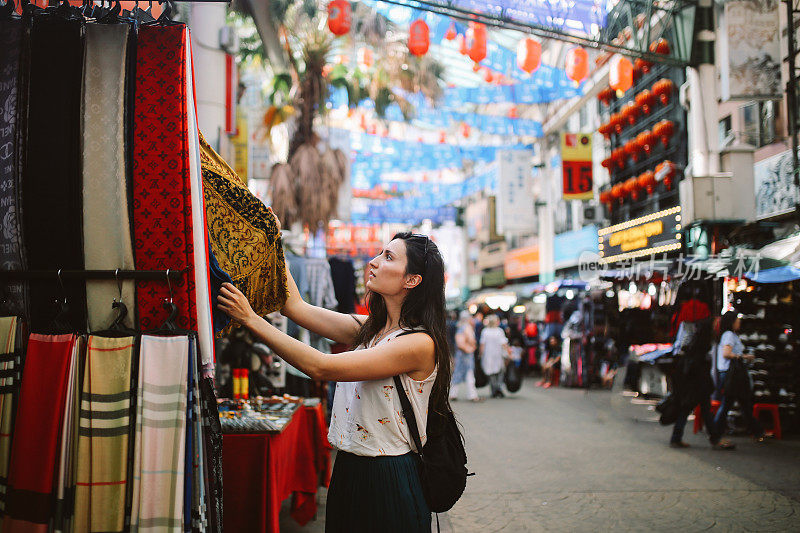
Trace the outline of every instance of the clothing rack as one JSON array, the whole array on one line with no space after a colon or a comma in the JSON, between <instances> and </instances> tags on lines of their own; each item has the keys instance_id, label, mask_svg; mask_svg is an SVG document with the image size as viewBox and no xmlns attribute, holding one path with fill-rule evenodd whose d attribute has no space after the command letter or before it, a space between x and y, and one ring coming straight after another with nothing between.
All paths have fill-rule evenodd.
<instances>
[{"instance_id":1,"label":"clothing rack","mask_svg":"<svg viewBox=\"0 0 800 533\"><path fill-rule=\"evenodd\" d=\"M150 270L128 270L116 269L114 270L32 270L0 271L0 281L11 281L45 279L51 278L72 279L120 280L124 279L160 281L179 281L186 271L182 269Z\"/></svg>"}]
</instances>

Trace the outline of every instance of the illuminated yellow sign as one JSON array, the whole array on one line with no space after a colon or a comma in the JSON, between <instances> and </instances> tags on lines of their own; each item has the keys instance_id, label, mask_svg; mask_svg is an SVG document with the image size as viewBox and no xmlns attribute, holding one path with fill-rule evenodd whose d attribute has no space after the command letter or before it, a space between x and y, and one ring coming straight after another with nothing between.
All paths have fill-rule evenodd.
<instances>
[{"instance_id":1,"label":"illuminated yellow sign","mask_svg":"<svg viewBox=\"0 0 800 533\"><path fill-rule=\"evenodd\" d=\"M650 222L640 226L627 229L612 233L609 237L609 246L618 246L624 252L647 247L650 237L661 235L664 228L662 220Z\"/></svg>"},{"instance_id":2,"label":"illuminated yellow sign","mask_svg":"<svg viewBox=\"0 0 800 533\"><path fill-rule=\"evenodd\" d=\"M682 247L681 222L681 209L679 205L665 210L647 215L598 230L598 247L602 262L607 263L622 261L648 255L670 252L678 250Z\"/></svg>"}]
</instances>

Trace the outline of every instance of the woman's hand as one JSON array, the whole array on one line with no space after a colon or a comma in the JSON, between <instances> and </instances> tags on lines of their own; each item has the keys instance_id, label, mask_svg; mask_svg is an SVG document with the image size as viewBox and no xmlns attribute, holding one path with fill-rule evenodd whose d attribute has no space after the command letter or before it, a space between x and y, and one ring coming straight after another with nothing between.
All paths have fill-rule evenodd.
<instances>
[{"instance_id":1,"label":"woman's hand","mask_svg":"<svg viewBox=\"0 0 800 533\"><path fill-rule=\"evenodd\" d=\"M243 293L231 283L224 283L221 288L218 298L218 308L227 314L233 320L248 328L254 320L259 318L253 310L249 302Z\"/></svg>"},{"instance_id":2,"label":"woman's hand","mask_svg":"<svg viewBox=\"0 0 800 533\"><path fill-rule=\"evenodd\" d=\"M272 209L272 208L268 206L267 208L268 210L273 216L275 220L277 227L279 233L282 230L281 223L279 219Z\"/></svg>"}]
</instances>

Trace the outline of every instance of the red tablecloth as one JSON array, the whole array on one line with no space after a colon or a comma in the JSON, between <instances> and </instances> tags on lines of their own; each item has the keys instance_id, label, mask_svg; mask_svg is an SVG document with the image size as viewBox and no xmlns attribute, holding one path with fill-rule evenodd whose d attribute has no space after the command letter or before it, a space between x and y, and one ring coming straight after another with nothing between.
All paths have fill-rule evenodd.
<instances>
[{"instance_id":1,"label":"red tablecloth","mask_svg":"<svg viewBox=\"0 0 800 533\"><path fill-rule=\"evenodd\" d=\"M282 501L292 495L292 517L303 526L316 515L316 492L320 485L327 487L330 479L330 447L327 441L327 429L321 406L313 407L300 407L281 434L225 434L223 444L223 479L224 531L252 531L279 532L279 513Z\"/></svg>"}]
</instances>

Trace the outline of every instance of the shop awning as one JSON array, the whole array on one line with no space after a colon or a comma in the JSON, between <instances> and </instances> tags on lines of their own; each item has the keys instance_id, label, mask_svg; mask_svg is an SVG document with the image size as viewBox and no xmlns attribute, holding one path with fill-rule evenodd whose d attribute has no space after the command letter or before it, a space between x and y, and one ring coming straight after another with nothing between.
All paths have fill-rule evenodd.
<instances>
[{"instance_id":1,"label":"shop awning","mask_svg":"<svg viewBox=\"0 0 800 533\"><path fill-rule=\"evenodd\" d=\"M744 277L751 281L759 283L783 283L800 279L800 269L796 267L788 265L772 268L759 270L758 272L744 274Z\"/></svg>"}]
</instances>

